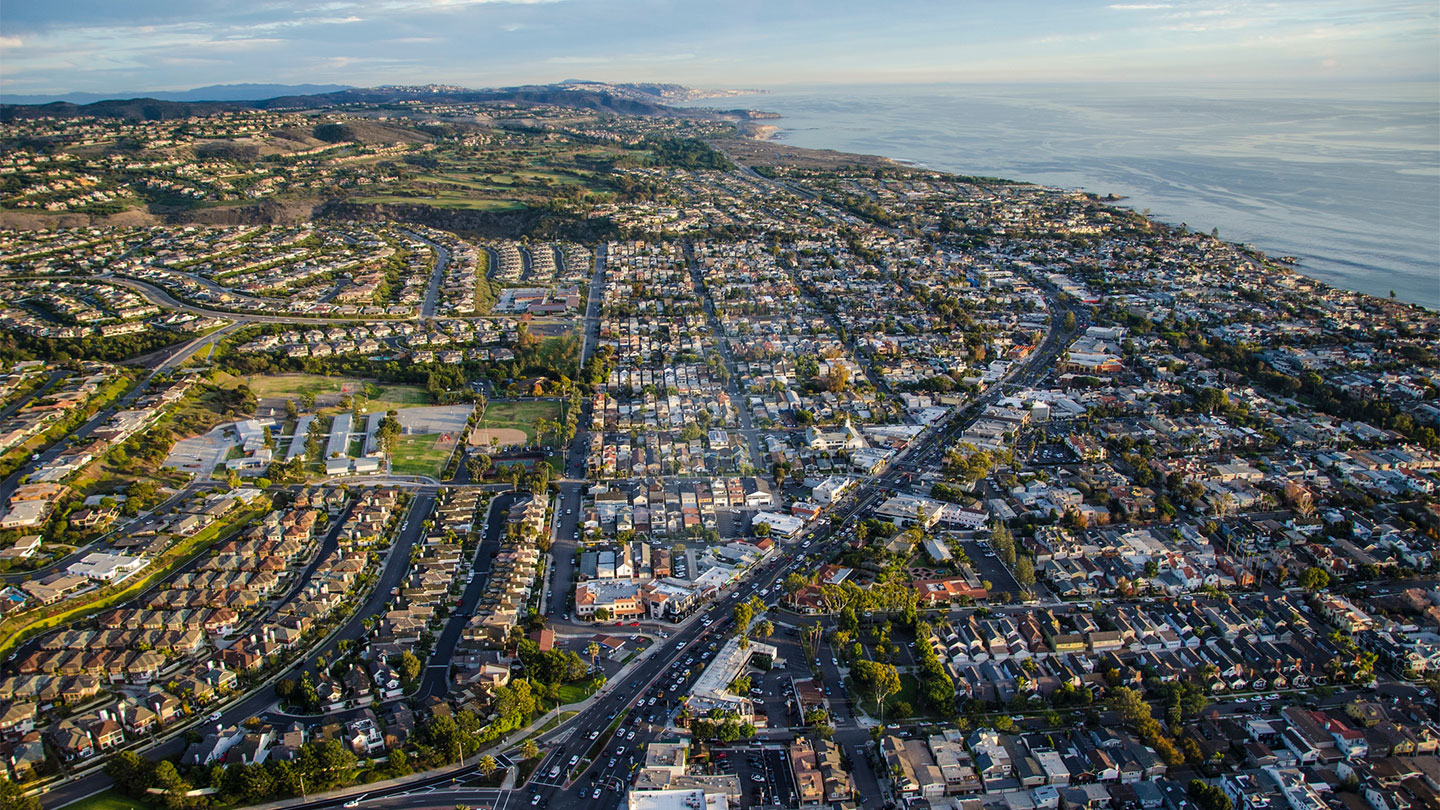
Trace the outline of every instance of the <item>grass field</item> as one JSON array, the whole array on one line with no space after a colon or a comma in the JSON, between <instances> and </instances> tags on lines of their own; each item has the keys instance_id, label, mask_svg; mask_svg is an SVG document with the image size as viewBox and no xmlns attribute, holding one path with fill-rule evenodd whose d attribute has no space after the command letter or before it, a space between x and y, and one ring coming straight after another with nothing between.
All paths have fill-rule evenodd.
<instances>
[{"instance_id":1,"label":"grass field","mask_svg":"<svg viewBox=\"0 0 1440 810\"><path fill-rule=\"evenodd\" d=\"M511 428L524 431L528 442L533 443L535 439L534 423L536 419L543 418L553 421L559 420L562 412L561 403L552 401L492 402L487 403L480 425L489 429Z\"/></svg>"},{"instance_id":2,"label":"grass field","mask_svg":"<svg viewBox=\"0 0 1440 810\"><path fill-rule=\"evenodd\" d=\"M143 810L151 805L125 795L114 789L110 789L70 804L66 806L75 810Z\"/></svg>"},{"instance_id":3,"label":"grass field","mask_svg":"<svg viewBox=\"0 0 1440 810\"><path fill-rule=\"evenodd\" d=\"M246 382L259 400L299 400L303 394L315 395L319 407L336 407L342 394L363 395L368 391L367 410L371 412L432 404L429 396L422 388L401 385L381 386L361 379L302 374L258 375L248 378Z\"/></svg>"},{"instance_id":4,"label":"grass field","mask_svg":"<svg viewBox=\"0 0 1440 810\"><path fill-rule=\"evenodd\" d=\"M439 442L440 434L410 434L399 437L391 467L392 473L403 475L422 475L439 478L456 444L455 438L448 442Z\"/></svg>"},{"instance_id":5,"label":"grass field","mask_svg":"<svg viewBox=\"0 0 1440 810\"><path fill-rule=\"evenodd\" d=\"M297 398L304 394L312 394L318 397L329 394L339 395L346 384L350 385L354 391L363 390L363 381L348 378L301 374L284 374L280 375L258 375L248 378L246 382L258 398Z\"/></svg>"}]
</instances>

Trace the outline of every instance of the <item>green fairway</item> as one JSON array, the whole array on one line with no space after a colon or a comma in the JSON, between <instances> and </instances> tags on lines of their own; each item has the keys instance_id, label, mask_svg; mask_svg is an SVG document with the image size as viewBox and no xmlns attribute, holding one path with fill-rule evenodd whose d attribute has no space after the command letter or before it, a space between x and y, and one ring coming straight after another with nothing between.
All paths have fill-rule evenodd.
<instances>
[{"instance_id":1,"label":"green fairway","mask_svg":"<svg viewBox=\"0 0 1440 810\"><path fill-rule=\"evenodd\" d=\"M449 208L485 211L501 211L520 210L526 208L526 204L513 200L487 199L473 197L465 192L453 192L445 191L432 196L384 196L355 198L355 202L365 204L402 204L425 205L440 208Z\"/></svg>"},{"instance_id":2,"label":"green fairway","mask_svg":"<svg viewBox=\"0 0 1440 810\"><path fill-rule=\"evenodd\" d=\"M421 475L439 478L455 445L455 441L439 442L440 434L412 434L400 436L391 465L391 472L400 475Z\"/></svg>"}]
</instances>

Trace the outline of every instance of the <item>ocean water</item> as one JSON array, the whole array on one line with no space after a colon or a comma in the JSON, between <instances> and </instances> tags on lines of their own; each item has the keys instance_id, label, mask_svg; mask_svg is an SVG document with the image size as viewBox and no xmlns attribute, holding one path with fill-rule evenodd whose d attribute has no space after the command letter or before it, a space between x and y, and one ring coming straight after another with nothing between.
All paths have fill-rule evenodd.
<instances>
[{"instance_id":1,"label":"ocean water","mask_svg":"<svg viewBox=\"0 0 1440 810\"><path fill-rule=\"evenodd\" d=\"M1021 85L883 85L788 87L769 93L704 100L696 105L780 112L778 141L798 146L882 155L945 171L1007 178L1126 197L1121 203L1171 224L1181 223L1276 254L1300 257L1300 272L1336 286L1440 308L1440 84L1410 83L1382 85L1297 86Z\"/></svg>"}]
</instances>

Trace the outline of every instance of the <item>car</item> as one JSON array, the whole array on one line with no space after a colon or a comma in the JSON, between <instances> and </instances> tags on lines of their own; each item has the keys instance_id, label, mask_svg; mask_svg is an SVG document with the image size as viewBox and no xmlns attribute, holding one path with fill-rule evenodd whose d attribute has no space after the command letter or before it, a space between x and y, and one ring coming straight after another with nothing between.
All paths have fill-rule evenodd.
<instances>
[{"instance_id":1,"label":"car","mask_svg":"<svg viewBox=\"0 0 1440 810\"><path fill-rule=\"evenodd\" d=\"M596 787L593 791L592 795L592 799L599 799L602 794L602 788Z\"/></svg>"},{"instance_id":2,"label":"car","mask_svg":"<svg viewBox=\"0 0 1440 810\"><path fill-rule=\"evenodd\" d=\"M837 666L838 668L839 664L838 658L832 657L832 665Z\"/></svg>"},{"instance_id":3,"label":"car","mask_svg":"<svg viewBox=\"0 0 1440 810\"><path fill-rule=\"evenodd\" d=\"M592 741L598 738L599 734L599 730L592 730L587 738Z\"/></svg>"},{"instance_id":4,"label":"car","mask_svg":"<svg viewBox=\"0 0 1440 810\"><path fill-rule=\"evenodd\" d=\"M625 746L621 745L616 748L615 752L615 756L619 756L624 754L625 750Z\"/></svg>"},{"instance_id":5,"label":"car","mask_svg":"<svg viewBox=\"0 0 1440 810\"><path fill-rule=\"evenodd\" d=\"M612 768L616 767L617 762L616 758L613 757L609 759L607 767Z\"/></svg>"},{"instance_id":6,"label":"car","mask_svg":"<svg viewBox=\"0 0 1440 810\"><path fill-rule=\"evenodd\" d=\"M542 797L537 794L533 796L530 804L533 806L538 806L542 800Z\"/></svg>"},{"instance_id":7,"label":"car","mask_svg":"<svg viewBox=\"0 0 1440 810\"><path fill-rule=\"evenodd\" d=\"M764 774L758 773L752 773L751 776L752 781L759 783L762 783L766 781Z\"/></svg>"},{"instance_id":8,"label":"car","mask_svg":"<svg viewBox=\"0 0 1440 810\"><path fill-rule=\"evenodd\" d=\"M550 769L549 774L550 778L555 778L559 776L561 771L561 767L559 765L555 765Z\"/></svg>"},{"instance_id":9,"label":"car","mask_svg":"<svg viewBox=\"0 0 1440 810\"><path fill-rule=\"evenodd\" d=\"M211 713L207 718L207 720L212 722L221 720L221 712L217 711Z\"/></svg>"},{"instance_id":10,"label":"car","mask_svg":"<svg viewBox=\"0 0 1440 810\"><path fill-rule=\"evenodd\" d=\"M577 755L571 757L569 762L569 766L573 768L577 765L581 758Z\"/></svg>"},{"instance_id":11,"label":"car","mask_svg":"<svg viewBox=\"0 0 1440 810\"><path fill-rule=\"evenodd\" d=\"M626 735L626 741L633 740L635 736L634 730L630 730Z\"/></svg>"}]
</instances>

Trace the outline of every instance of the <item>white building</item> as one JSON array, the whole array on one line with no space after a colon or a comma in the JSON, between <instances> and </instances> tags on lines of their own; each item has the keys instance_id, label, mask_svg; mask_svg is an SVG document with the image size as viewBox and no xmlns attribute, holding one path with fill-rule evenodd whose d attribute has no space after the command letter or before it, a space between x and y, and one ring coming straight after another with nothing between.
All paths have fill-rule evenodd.
<instances>
[{"instance_id":1,"label":"white building","mask_svg":"<svg viewBox=\"0 0 1440 810\"><path fill-rule=\"evenodd\" d=\"M68 567L67 572L72 575L101 581L112 582L124 579L145 567L147 563L146 559L110 552L93 552Z\"/></svg>"}]
</instances>

